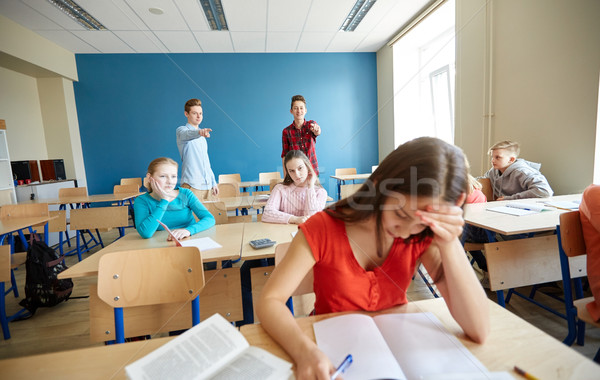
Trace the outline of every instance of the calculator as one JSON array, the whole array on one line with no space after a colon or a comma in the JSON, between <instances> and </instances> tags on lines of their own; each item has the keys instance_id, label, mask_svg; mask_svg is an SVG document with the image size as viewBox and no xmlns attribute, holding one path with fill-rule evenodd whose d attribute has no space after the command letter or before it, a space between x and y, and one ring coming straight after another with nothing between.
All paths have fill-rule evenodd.
<instances>
[{"instance_id":1,"label":"calculator","mask_svg":"<svg viewBox=\"0 0 600 380\"><path fill-rule=\"evenodd\" d=\"M249 244L255 249L260 249L270 247L276 244L276 241L266 238L262 239L259 239L250 241Z\"/></svg>"}]
</instances>

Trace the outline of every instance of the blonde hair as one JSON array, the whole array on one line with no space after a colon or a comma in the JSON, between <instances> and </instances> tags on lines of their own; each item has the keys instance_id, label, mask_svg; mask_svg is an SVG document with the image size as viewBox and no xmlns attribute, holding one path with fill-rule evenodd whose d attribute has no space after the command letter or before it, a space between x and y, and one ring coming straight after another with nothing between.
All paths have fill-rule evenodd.
<instances>
[{"instance_id":1,"label":"blonde hair","mask_svg":"<svg viewBox=\"0 0 600 380\"><path fill-rule=\"evenodd\" d=\"M160 165L170 164L171 165L175 166L176 168L178 167L178 163L170 158L166 157L161 157L154 159L149 165L147 171L147 175L148 173L151 177L152 176ZM147 178L144 178L144 185L148 190L149 194L150 193L152 192L152 188L150 183Z\"/></svg>"},{"instance_id":2,"label":"blonde hair","mask_svg":"<svg viewBox=\"0 0 600 380\"><path fill-rule=\"evenodd\" d=\"M520 153L520 149L519 144L520 143L512 141L508 140L506 140L498 142L491 147L489 149L487 153L491 155L494 150L500 149L504 149L511 153L516 157L518 157Z\"/></svg>"},{"instance_id":3,"label":"blonde hair","mask_svg":"<svg viewBox=\"0 0 600 380\"><path fill-rule=\"evenodd\" d=\"M483 186L482 185L477 179L470 174L468 174L468 179L469 189L468 194L470 195L476 189L481 190Z\"/></svg>"}]
</instances>

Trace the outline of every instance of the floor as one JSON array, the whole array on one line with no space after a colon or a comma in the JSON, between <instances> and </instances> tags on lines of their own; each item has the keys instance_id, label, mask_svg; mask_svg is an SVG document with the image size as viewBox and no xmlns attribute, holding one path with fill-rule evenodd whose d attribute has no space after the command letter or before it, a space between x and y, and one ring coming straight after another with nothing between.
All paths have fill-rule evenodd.
<instances>
[{"instance_id":1,"label":"floor","mask_svg":"<svg viewBox=\"0 0 600 380\"><path fill-rule=\"evenodd\" d=\"M88 287L95 279L75 279L73 294L69 300L51 308L42 308L30 319L10 323L11 340L0 340L0 359L74 349L93 346L99 344L89 342L89 326ZM506 308L562 342L567 333L566 321L518 297L514 297ZM572 345L574 349L589 358L593 358L600 345L600 329L587 327L586 331L585 346ZM421 278L417 275L407 293L409 300L413 301L422 299L433 298L431 293ZM6 297L8 313L13 313L20 309L17 302L25 296L21 293L19 300L11 296ZM24 292L25 272L24 267L15 272L20 292ZM541 294L535 298L557 308L561 307L559 302L545 295ZM104 242L111 242L117 235L113 230L102 234ZM67 257L67 266L74 265L77 261L76 256ZM496 301L496 293L488 291L489 298ZM132 229L128 229L126 233L136 233ZM528 293L528 288L522 290Z\"/></svg>"}]
</instances>

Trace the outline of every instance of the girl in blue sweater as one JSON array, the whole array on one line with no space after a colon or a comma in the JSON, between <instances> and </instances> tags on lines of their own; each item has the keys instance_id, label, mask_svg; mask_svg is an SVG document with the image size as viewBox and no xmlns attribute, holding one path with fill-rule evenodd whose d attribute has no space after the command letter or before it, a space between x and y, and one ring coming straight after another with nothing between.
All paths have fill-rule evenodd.
<instances>
[{"instance_id":1,"label":"girl in blue sweater","mask_svg":"<svg viewBox=\"0 0 600 380\"><path fill-rule=\"evenodd\" d=\"M135 201L134 205L136 228L139 234L144 238L151 238L156 230L163 230L158 221L167 225L177 239L182 239L211 227L216 223L212 215L189 189L181 188L177 189L177 178L178 164L170 158L162 157L154 160L150 163L146 177L145 185L148 189L148 193L138 197ZM194 217L194 213L198 220L197 222Z\"/></svg>"}]
</instances>

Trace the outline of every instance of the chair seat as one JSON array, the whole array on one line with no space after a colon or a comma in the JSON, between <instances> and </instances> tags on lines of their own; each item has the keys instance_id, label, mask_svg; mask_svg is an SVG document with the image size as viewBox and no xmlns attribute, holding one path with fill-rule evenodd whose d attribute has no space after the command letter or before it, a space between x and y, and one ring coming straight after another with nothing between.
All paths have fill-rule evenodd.
<instances>
[{"instance_id":1,"label":"chair seat","mask_svg":"<svg viewBox=\"0 0 600 380\"><path fill-rule=\"evenodd\" d=\"M27 258L27 252L19 252L11 255L11 269L17 268L19 266L25 263Z\"/></svg>"},{"instance_id":2,"label":"chair seat","mask_svg":"<svg viewBox=\"0 0 600 380\"><path fill-rule=\"evenodd\" d=\"M574 300L574 305L577 309L577 318L585 322L593 325L600 328L600 323L593 320L587 309L586 305L594 300L594 297L581 298L583 299Z\"/></svg>"}]
</instances>

